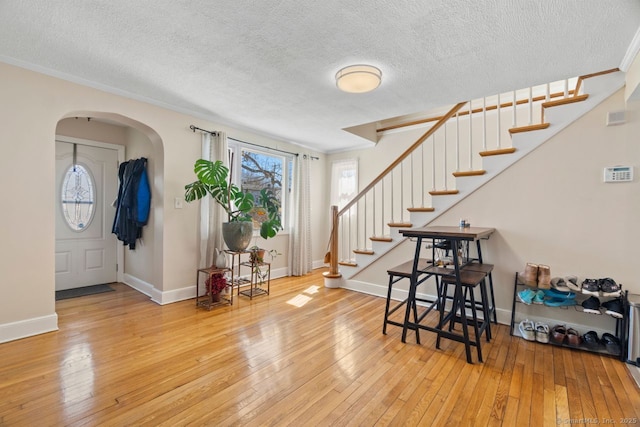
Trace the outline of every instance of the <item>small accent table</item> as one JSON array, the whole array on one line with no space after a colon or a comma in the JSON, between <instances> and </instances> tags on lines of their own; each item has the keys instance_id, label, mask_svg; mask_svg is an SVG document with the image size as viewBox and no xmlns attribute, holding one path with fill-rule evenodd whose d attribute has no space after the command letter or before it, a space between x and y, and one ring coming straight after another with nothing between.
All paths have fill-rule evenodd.
<instances>
[{"instance_id":1,"label":"small accent table","mask_svg":"<svg viewBox=\"0 0 640 427\"><path fill-rule=\"evenodd\" d=\"M213 266L207 268L197 269L196 286L196 307L203 307L210 311L212 307L222 305L233 305L233 273L231 268L218 268ZM215 274L225 274L231 271L231 276L230 280L227 280L226 295L218 294L218 300L214 300L214 296L205 288L205 293L201 295L199 283L200 274L205 274L210 281Z\"/></svg>"},{"instance_id":2,"label":"small accent table","mask_svg":"<svg viewBox=\"0 0 640 427\"><path fill-rule=\"evenodd\" d=\"M251 299L256 296L267 294L268 295L270 291L270 263L262 261L262 262L257 261L250 258L250 261L242 262L241 265L248 267L251 269L249 288L241 291L239 289L239 294L247 296Z\"/></svg>"}]
</instances>

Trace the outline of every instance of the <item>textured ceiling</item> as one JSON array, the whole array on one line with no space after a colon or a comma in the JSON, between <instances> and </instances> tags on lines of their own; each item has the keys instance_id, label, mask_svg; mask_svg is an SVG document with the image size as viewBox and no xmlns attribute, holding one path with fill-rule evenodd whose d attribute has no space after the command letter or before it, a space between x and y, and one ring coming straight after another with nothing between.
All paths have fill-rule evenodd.
<instances>
[{"instance_id":1,"label":"textured ceiling","mask_svg":"<svg viewBox=\"0 0 640 427\"><path fill-rule=\"evenodd\" d=\"M640 25L640 0L428 0L416 1L388 0L281 0L277 1L159 0L64 0L0 0L0 60L131 96L202 117L327 152L372 144L341 129L451 104L468 99L619 67ZM382 86L369 94L347 94L336 90L334 76L338 69L357 62L378 66L383 72Z\"/></svg>"}]
</instances>

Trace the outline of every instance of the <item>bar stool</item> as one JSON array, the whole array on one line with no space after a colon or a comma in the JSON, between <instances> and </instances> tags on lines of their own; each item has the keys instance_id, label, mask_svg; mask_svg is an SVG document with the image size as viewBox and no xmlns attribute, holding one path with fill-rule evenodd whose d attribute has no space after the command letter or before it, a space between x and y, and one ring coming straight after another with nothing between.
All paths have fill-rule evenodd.
<instances>
[{"instance_id":1,"label":"bar stool","mask_svg":"<svg viewBox=\"0 0 640 427\"><path fill-rule=\"evenodd\" d=\"M476 346L479 361L483 362L480 339L482 334L485 333L487 341L490 341L490 321L488 317L488 300L486 290L486 273L475 271L465 270L460 270L460 283L461 289L456 289L453 300L451 310L446 316L444 312L444 303L446 298L449 284L456 286L456 275L451 275L441 276L441 292L440 297L443 303L439 305L440 310L440 319L438 327L442 329L446 323L449 323L449 331L452 331L455 323L461 323L463 331L463 336L461 340L465 345L467 352L470 346ZM475 302L474 289L479 286L481 290L481 301ZM474 339L470 339L468 328L469 323L473 326L474 334ZM480 321L477 315L477 309L479 306L484 314L482 321ZM440 348L440 342L441 336L439 332L436 342L436 348ZM467 319L466 308L471 309L471 319ZM460 313L458 316L458 309Z\"/></svg>"},{"instance_id":2,"label":"bar stool","mask_svg":"<svg viewBox=\"0 0 640 427\"><path fill-rule=\"evenodd\" d=\"M386 335L387 325L392 325L400 327L404 327L404 323L389 320L389 316L402 307L407 304L408 298L391 307L391 296L394 284L403 279L411 279L414 261L412 260L387 270L389 277L389 281L385 309L383 328L382 332ZM416 298L412 303L412 308L415 323L419 323L422 318L431 311L437 302L437 300L429 300L420 298ZM432 265L432 260L424 258L420 258L418 264L418 271L417 286L427 280L432 275L423 271L428 267ZM430 304L426 310L422 315L418 316L416 300L418 301ZM418 329L416 327L416 341L419 345L420 342Z\"/></svg>"},{"instance_id":3,"label":"bar stool","mask_svg":"<svg viewBox=\"0 0 640 427\"><path fill-rule=\"evenodd\" d=\"M488 275L489 283L489 287L490 299L491 303L489 309L489 316L492 317L494 324L497 324L497 316L496 311L494 291L492 277L493 264L482 263L476 262L471 262L462 268L462 270L466 270L482 272Z\"/></svg>"}]
</instances>

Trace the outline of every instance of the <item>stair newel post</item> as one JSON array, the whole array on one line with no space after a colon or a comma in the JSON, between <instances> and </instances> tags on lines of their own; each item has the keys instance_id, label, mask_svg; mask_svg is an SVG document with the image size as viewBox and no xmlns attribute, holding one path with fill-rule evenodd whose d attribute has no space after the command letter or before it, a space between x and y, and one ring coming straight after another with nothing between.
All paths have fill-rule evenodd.
<instances>
[{"instance_id":1,"label":"stair newel post","mask_svg":"<svg viewBox=\"0 0 640 427\"><path fill-rule=\"evenodd\" d=\"M326 287L339 287L339 282L337 283L326 280L329 279L337 279L342 277L338 269L338 254L339 224L338 207L334 205L331 208L331 213L332 225L330 241L330 262L329 271L324 273Z\"/></svg>"}]
</instances>

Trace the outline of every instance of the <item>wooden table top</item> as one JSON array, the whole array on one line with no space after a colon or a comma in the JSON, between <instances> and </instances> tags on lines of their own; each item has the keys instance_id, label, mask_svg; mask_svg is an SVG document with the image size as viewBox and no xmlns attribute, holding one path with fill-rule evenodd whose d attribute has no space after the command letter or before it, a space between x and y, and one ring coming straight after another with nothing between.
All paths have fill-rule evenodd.
<instances>
[{"instance_id":1,"label":"wooden table top","mask_svg":"<svg viewBox=\"0 0 640 427\"><path fill-rule=\"evenodd\" d=\"M477 227L469 227L463 228L455 226L428 226L419 228L398 230L404 237L420 237L463 240L475 240L489 237L495 230L495 228Z\"/></svg>"}]
</instances>

